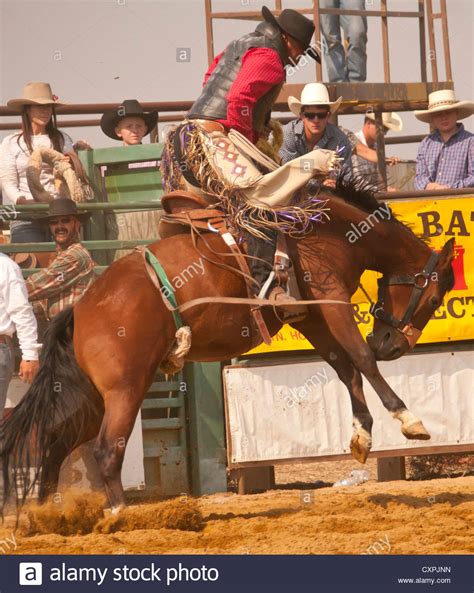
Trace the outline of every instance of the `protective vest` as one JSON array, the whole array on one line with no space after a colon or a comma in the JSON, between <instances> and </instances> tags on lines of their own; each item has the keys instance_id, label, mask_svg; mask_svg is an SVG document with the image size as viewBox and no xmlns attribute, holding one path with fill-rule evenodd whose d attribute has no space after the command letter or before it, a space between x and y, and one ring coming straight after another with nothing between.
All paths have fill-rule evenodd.
<instances>
[{"instance_id":1,"label":"protective vest","mask_svg":"<svg viewBox=\"0 0 474 593\"><path fill-rule=\"evenodd\" d=\"M231 42L224 52L204 87L200 97L196 100L188 114L189 119L225 120L227 116L227 95L241 68L243 55L251 48L271 48L277 51L283 66L290 63L288 54L282 40L279 29L266 22L259 24L255 31ZM265 120L275 103L283 83L273 87L257 101L254 108L252 126L255 131L259 132L263 129Z\"/></svg>"}]
</instances>

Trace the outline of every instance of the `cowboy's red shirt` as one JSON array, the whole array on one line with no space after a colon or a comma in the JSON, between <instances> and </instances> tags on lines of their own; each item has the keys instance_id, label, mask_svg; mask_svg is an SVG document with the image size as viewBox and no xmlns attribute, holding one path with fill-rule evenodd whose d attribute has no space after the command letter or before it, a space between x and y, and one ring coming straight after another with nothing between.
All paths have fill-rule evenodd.
<instances>
[{"instance_id":1,"label":"cowboy's red shirt","mask_svg":"<svg viewBox=\"0 0 474 593\"><path fill-rule=\"evenodd\" d=\"M226 120L217 120L228 129L236 129L252 142L256 144L259 134L252 128L253 110L257 101L273 87L284 82L285 78L285 72L279 56L276 50L269 48L251 48L243 55L241 68L229 90L226 98L228 103ZM205 85L224 52L222 52L213 61L205 75L203 85Z\"/></svg>"}]
</instances>

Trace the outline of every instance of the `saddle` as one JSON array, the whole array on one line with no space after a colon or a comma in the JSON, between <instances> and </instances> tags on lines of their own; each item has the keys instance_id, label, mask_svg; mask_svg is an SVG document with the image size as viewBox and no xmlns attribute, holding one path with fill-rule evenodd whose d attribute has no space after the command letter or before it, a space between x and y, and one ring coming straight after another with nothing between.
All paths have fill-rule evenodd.
<instances>
[{"instance_id":1,"label":"saddle","mask_svg":"<svg viewBox=\"0 0 474 593\"><path fill-rule=\"evenodd\" d=\"M213 232L220 231L227 228L225 221L225 214L220 210L210 207L207 200L191 192L182 190L172 192L162 197L161 201L162 207L165 213L161 218L159 224L159 233L161 238L167 238L179 234L186 234L190 233L193 227L201 232Z\"/></svg>"},{"instance_id":2,"label":"saddle","mask_svg":"<svg viewBox=\"0 0 474 593\"><path fill-rule=\"evenodd\" d=\"M165 214L160 218L159 231L161 238L168 238L175 235L191 233L194 237L194 233L218 232L235 257L240 272L246 282L247 294L249 298L253 298L252 279L246 258L237 244L226 223L225 214L220 210L214 208L202 197L184 190L177 190L162 197L161 202ZM252 315L258 330L266 344L271 344L271 336L262 315L260 307L251 307Z\"/></svg>"}]
</instances>

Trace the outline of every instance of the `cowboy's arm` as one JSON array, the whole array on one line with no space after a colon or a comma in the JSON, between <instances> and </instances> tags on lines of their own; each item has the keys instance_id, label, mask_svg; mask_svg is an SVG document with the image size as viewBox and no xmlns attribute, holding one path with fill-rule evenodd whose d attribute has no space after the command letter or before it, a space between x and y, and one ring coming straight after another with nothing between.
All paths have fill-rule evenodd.
<instances>
[{"instance_id":1,"label":"cowboy's arm","mask_svg":"<svg viewBox=\"0 0 474 593\"><path fill-rule=\"evenodd\" d=\"M277 52L270 48L252 48L243 56L241 68L227 95L227 120L223 121L223 125L230 129L236 129L251 141L256 142L259 138L253 129L253 113L255 105L259 99L275 86L284 82L285 76L284 70Z\"/></svg>"},{"instance_id":2,"label":"cowboy's arm","mask_svg":"<svg viewBox=\"0 0 474 593\"><path fill-rule=\"evenodd\" d=\"M469 172L468 176L460 180L455 182L452 187L455 188L459 188L474 187L474 136L469 138L469 143L467 157L467 167Z\"/></svg>"},{"instance_id":3,"label":"cowboy's arm","mask_svg":"<svg viewBox=\"0 0 474 593\"><path fill-rule=\"evenodd\" d=\"M32 275L27 279L26 283L28 291L29 300L32 301L50 298L54 297L63 292L75 284L79 276L86 266L86 262L81 257L77 257L74 253L64 253L57 256L53 262L46 268Z\"/></svg>"}]
</instances>

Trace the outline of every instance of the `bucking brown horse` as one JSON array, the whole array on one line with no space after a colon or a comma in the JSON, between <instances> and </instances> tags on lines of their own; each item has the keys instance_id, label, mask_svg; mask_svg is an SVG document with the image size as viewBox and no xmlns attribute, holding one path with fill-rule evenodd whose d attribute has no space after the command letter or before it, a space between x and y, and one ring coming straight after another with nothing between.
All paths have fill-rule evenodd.
<instances>
[{"instance_id":1,"label":"bucking brown horse","mask_svg":"<svg viewBox=\"0 0 474 593\"><path fill-rule=\"evenodd\" d=\"M61 463L74 447L97 436L95 454L111 506L115 510L126 504L120 475L125 449L139 409L156 371L174 343L176 327L172 316L146 270L140 253L134 252L113 263L72 310L63 311L52 322L43 347L41 369L27 393L0 429L1 454L6 494L14 489L22 502L38 480L41 501L56 490ZM402 433L409 439L430 439L421 421L413 415L380 374L375 360L393 360L404 354L414 343L454 282L452 267L453 240L448 241L438 255L369 192L341 180L334 191L319 197L328 199L330 218L305 236L287 240L302 298L349 301L365 269L380 271L379 300L373 309L376 318L373 333L366 344L359 331L350 304L311 304L307 318L293 325L315 346L317 352L334 368L349 391L353 412L353 434L350 445L353 456L364 463L370 450L372 419L364 398L362 378L364 374L391 415L401 422ZM150 248L165 269L169 278L178 277L194 263L203 271L175 287L178 304L201 297L247 297L243 277L208 261L216 258L215 252L229 253L220 236L209 234L194 247L190 236L183 234L151 244ZM183 322L192 329L192 344L187 361L224 361L240 355L256 345L249 305L201 304L182 313ZM265 307L264 316L273 335L282 327L272 307ZM352 229L370 229L350 241Z\"/></svg>"}]
</instances>

